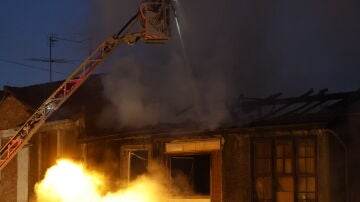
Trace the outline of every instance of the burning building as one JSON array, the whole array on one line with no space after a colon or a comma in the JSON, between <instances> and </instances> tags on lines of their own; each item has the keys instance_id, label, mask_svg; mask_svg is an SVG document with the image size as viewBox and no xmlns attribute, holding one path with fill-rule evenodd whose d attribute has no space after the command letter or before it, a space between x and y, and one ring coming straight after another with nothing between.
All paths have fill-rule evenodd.
<instances>
[{"instance_id":1,"label":"burning building","mask_svg":"<svg viewBox=\"0 0 360 202\"><path fill-rule=\"evenodd\" d=\"M115 192L120 188L129 186L134 181L151 173L154 162L161 168L155 169L155 174L161 174L165 179L159 183L169 189L168 201L181 202L221 202L255 201L262 202L310 202L357 201L360 197L358 193L357 150L360 128L359 106L360 92L327 93L325 89L317 93L310 91L300 96L283 98L278 94L265 98L248 98L243 96L228 109L231 116L228 122L209 128L193 120L179 122L151 124L139 127L129 127L107 128L98 123L102 108L110 102L102 95L104 90L101 83L101 75L90 76L90 78L40 129L4 170L1 171L0 186L0 201L5 202L36 200L34 185L43 179L47 170L60 158L66 158L82 163L86 168L103 174L107 184L107 192ZM0 114L0 130L1 144L5 143L34 110L60 83L55 82L23 87L5 87L1 93ZM137 194L141 195L147 188L142 187Z\"/></svg>"}]
</instances>

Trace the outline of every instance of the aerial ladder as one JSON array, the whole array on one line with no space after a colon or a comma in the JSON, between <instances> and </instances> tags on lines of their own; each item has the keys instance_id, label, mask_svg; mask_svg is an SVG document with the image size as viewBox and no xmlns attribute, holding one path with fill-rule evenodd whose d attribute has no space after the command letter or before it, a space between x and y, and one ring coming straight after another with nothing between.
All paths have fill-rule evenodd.
<instances>
[{"instance_id":1,"label":"aerial ladder","mask_svg":"<svg viewBox=\"0 0 360 202\"><path fill-rule=\"evenodd\" d=\"M153 44L156 43L164 43L168 40L170 35L169 20L171 8L172 8L168 0L145 0L140 5L138 11L116 34L102 42L84 62L37 108L37 109L17 131L4 146L1 147L0 154L0 171L5 167L39 129L45 122L50 115L54 112L79 88L96 69L120 44L125 43L132 45L141 40L145 43ZM138 31L131 33L132 28L137 23L141 24Z\"/></svg>"}]
</instances>

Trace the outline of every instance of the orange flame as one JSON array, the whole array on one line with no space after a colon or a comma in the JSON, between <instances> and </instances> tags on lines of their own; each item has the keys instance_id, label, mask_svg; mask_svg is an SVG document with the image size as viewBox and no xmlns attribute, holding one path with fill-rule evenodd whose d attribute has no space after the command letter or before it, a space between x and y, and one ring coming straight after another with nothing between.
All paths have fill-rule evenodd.
<instances>
[{"instance_id":1,"label":"orange flame","mask_svg":"<svg viewBox=\"0 0 360 202\"><path fill-rule=\"evenodd\" d=\"M56 165L52 167L47 171L44 179L35 186L35 190L38 202L80 202L78 201L94 202L164 202L168 200L166 188L161 184L145 176L143 176L131 183L128 188L113 193L109 193L102 194L105 189L104 184L103 177L98 174L86 170L83 166L67 160L59 160Z\"/></svg>"}]
</instances>

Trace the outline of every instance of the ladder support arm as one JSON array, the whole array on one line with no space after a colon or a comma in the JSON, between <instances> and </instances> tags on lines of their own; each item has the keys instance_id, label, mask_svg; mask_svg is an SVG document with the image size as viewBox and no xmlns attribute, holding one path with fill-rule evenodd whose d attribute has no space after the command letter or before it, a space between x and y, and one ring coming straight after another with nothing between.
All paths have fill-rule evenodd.
<instances>
[{"instance_id":1,"label":"ladder support arm","mask_svg":"<svg viewBox=\"0 0 360 202\"><path fill-rule=\"evenodd\" d=\"M142 34L136 33L134 34L130 34L120 38L115 36L108 39L98 46L98 47L76 70L55 90L53 94L48 97L46 101L41 104L38 108L22 126L18 130L14 136L0 149L0 170L2 170L19 151L29 140L45 122L48 117L55 111L73 94L104 60L108 56L119 46L121 42L130 40Z\"/></svg>"}]
</instances>

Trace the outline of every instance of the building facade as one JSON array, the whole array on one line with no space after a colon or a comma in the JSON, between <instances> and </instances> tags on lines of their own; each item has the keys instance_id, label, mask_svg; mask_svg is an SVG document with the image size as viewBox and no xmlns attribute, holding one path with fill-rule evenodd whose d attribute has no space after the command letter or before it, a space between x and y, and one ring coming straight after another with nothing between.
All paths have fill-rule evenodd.
<instances>
[{"instance_id":1,"label":"building facade","mask_svg":"<svg viewBox=\"0 0 360 202\"><path fill-rule=\"evenodd\" d=\"M57 158L69 158L84 162L88 168L102 172L115 181L117 186L124 186L141 175L147 173L151 163L156 162L164 167L163 171L180 193L168 201L219 202L316 202L359 201L360 197L358 184L360 176L357 172L360 165L357 154L360 138L359 91L330 94L307 94L299 97L283 98L272 96L264 99L250 100L246 99L234 106L231 112L234 121L214 129L205 129L203 124L192 122L159 124L140 128L109 130L94 127L93 120L101 110L101 104L83 98L97 94L101 98L101 84L98 77L93 77L90 83L86 83L33 137L30 141L1 173L0 184L0 201L9 202L17 201L21 202L34 200L34 184L42 179L47 169L54 164ZM20 88L5 87L0 105L0 135L2 145L27 118L44 97L51 92L55 83Z\"/></svg>"}]
</instances>

